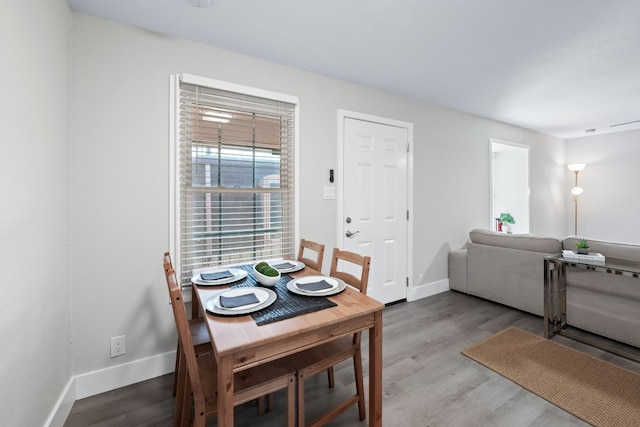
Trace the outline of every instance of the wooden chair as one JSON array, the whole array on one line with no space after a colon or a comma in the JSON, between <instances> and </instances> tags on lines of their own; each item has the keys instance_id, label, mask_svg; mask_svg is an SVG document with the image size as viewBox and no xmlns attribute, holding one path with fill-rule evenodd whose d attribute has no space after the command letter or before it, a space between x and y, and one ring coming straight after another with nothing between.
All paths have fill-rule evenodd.
<instances>
[{"instance_id":1,"label":"wooden chair","mask_svg":"<svg viewBox=\"0 0 640 427\"><path fill-rule=\"evenodd\" d=\"M191 425L191 410L194 406L193 426L204 427L207 420L217 413L217 365L213 352L196 355L188 323L186 310L182 300L182 291L177 283L176 276L174 270L169 270L166 274L168 287L174 315L185 363L184 364L185 375L181 375L176 400L176 409L173 426ZM282 389L286 389L287 413L287 426L293 427L295 423L295 369L287 357L272 362L242 371L234 375L234 406L256 399L266 394L273 393Z\"/></svg>"},{"instance_id":2,"label":"wooden chair","mask_svg":"<svg viewBox=\"0 0 640 427\"><path fill-rule=\"evenodd\" d=\"M361 354L361 333L359 332L351 336L347 336L310 349L293 356L293 362L296 367L298 382L297 402L298 408L298 426L321 426L354 404L358 404L360 421L366 418L365 408L362 361ZM326 370L329 378L329 388L334 386L333 366L349 358L353 359L355 375L356 393L341 404L326 413L310 424L305 424L305 379ZM370 257L357 254L352 252L344 251L335 248L332 257L330 276L338 278L362 292L366 294L370 267ZM338 261L354 264L361 267L361 276L357 277L338 268Z\"/></svg>"},{"instance_id":3,"label":"wooden chair","mask_svg":"<svg viewBox=\"0 0 640 427\"><path fill-rule=\"evenodd\" d=\"M325 245L303 239L301 239L298 254L298 261L303 262L307 266L319 272L321 272L323 260ZM305 250L310 250L315 252L316 256L315 260L306 256L305 258Z\"/></svg>"},{"instance_id":4,"label":"wooden chair","mask_svg":"<svg viewBox=\"0 0 640 427\"><path fill-rule=\"evenodd\" d=\"M209 334L203 319L201 318L195 318L189 321L189 326L195 351L197 355L210 352L212 351ZM176 395L178 384L178 375L182 363L184 363L182 353L180 347L180 340L178 340L176 354L174 374L173 395ZM166 276L168 271L173 270L171 257L169 252L165 252L163 258L163 263ZM197 301L192 301L192 304L197 304Z\"/></svg>"}]
</instances>

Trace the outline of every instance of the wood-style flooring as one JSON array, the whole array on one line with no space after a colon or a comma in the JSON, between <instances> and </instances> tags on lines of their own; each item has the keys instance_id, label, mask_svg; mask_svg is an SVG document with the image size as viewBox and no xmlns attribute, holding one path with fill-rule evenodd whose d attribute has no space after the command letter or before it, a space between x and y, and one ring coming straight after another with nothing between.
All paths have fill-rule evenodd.
<instances>
[{"instance_id":1,"label":"wood-style flooring","mask_svg":"<svg viewBox=\"0 0 640 427\"><path fill-rule=\"evenodd\" d=\"M383 425L391 427L522 426L587 426L587 424L460 354L461 350L509 326L515 326L542 336L542 318L452 290L415 302L405 302L387 307L383 315ZM94 426L172 426L174 399L171 393L173 381L172 374L76 401L65 425L69 427ZM308 422L331 405L332 401L354 391L352 363L346 361L336 368L336 388L328 389L325 374L307 380L307 400L306 409ZM236 426L283 426L284 396L278 392L274 411L258 416L256 406L250 403L236 407ZM640 374L640 364L615 356L563 337L554 337L554 341L567 345L631 370ZM356 407L352 407L328 425L336 427L368 426L368 420L359 422ZM365 376L368 371L367 337L365 333L363 353ZM206 425L216 426L215 418Z\"/></svg>"}]
</instances>

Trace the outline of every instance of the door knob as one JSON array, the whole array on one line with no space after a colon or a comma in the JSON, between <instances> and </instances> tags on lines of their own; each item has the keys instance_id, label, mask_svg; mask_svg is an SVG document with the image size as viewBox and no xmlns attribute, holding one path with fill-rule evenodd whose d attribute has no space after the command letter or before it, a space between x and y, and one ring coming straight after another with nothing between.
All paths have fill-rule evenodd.
<instances>
[{"instance_id":1,"label":"door knob","mask_svg":"<svg viewBox=\"0 0 640 427\"><path fill-rule=\"evenodd\" d=\"M350 238L358 234L359 234L359 231L353 232L352 232L348 230L347 229L346 234L345 232L346 237Z\"/></svg>"}]
</instances>

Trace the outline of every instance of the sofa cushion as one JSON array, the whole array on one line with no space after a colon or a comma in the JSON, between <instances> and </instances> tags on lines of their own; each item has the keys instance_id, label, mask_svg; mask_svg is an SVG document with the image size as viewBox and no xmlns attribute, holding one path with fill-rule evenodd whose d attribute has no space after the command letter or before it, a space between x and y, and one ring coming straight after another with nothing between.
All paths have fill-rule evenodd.
<instances>
[{"instance_id":1,"label":"sofa cushion","mask_svg":"<svg viewBox=\"0 0 640 427\"><path fill-rule=\"evenodd\" d=\"M474 229L469 234L471 242L481 244L528 251L539 252L549 254L553 254L560 253L562 249L562 244L560 240L555 238L526 234L510 234L495 232L483 229Z\"/></svg>"}]
</instances>

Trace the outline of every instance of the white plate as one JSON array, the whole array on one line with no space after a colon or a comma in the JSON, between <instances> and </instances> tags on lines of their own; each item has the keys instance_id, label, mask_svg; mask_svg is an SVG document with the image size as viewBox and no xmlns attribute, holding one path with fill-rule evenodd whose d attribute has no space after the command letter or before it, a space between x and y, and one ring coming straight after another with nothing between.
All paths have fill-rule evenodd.
<instances>
[{"instance_id":1,"label":"white plate","mask_svg":"<svg viewBox=\"0 0 640 427\"><path fill-rule=\"evenodd\" d=\"M276 260L274 261L268 261L269 265L273 266L275 265L287 263L294 264L294 266L289 268L278 269L280 272L285 274L299 271L305 268L305 264L299 261L293 260Z\"/></svg>"},{"instance_id":2,"label":"white plate","mask_svg":"<svg viewBox=\"0 0 640 427\"><path fill-rule=\"evenodd\" d=\"M201 271L199 274L191 278L191 282L203 286L215 286L232 283L238 281L247 277L248 273L246 270L234 268L220 268L218 269ZM233 277L230 277L217 280L203 280L200 275L200 273L213 273L219 271L228 271L233 274Z\"/></svg>"},{"instance_id":3,"label":"white plate","mask_svg":"<svg viewBox=\"0 0 640 427\"><path fill-rule=\"evenodd\" d=\"M234 288L219 293L207 299L205 306L207 311L215 314L228 315L237 315L248 314L260 310L269 306L275 302L277 298L276 293L270 289L254 287L242 287L240 288ZM237 296L246 294L249 293L254 293L261 302L234 308L225 308L220 306L219 303L220 295L229 296Z\"/></svg>"},{"instance_id":4,"label":"white plate","mask_svg":"<svg viewBox=\"0 0 640 427\"><path fill-rule=\"evenodd\" d=\"M346 283L340 279L324 276L308 276L303 278L293 279L286 284L288 290L296 294L306 296L328 296L337 294L343 291L346 287ZM329 283L335 286L330 289L326 289L317 291L307 291L300 289L296 286L296 283L314 282L320 280L325 280Z\"/></svg>"}]
</instances>

